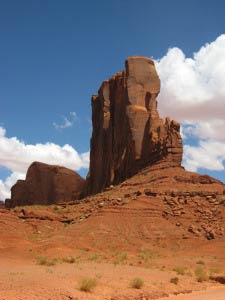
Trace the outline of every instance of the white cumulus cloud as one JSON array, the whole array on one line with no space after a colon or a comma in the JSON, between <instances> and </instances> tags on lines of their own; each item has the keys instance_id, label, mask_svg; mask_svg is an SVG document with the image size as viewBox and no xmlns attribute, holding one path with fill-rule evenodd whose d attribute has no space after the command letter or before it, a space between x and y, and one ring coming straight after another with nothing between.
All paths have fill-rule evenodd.
<instances>
[{"instance_id":1,"label":"white cumulus cloud","mask_svg":"<svg viewBox=\"0 0 225 300\"><path fill-rule=\"evenodd\" d=\"M156 62L157 71L161 80L161 91L159 97L159 109L162 115L166 116L169 114L173 117L175 117L181 121L186 120L206 121L208 118L212 119L220 119L224 120L225 112L225 87L224 83L225 71L225 35L221 35L213 42L202 47L198 52L194 53L193 58L187 58L180 48L171 48L164 57ZM225 139L225 132L223 136Z\"/></svg>"},{"instance_id":2,"label":"white cumulus cloud","mask_svg":"<svg viewBox=\"0 0 225 300\"><path fill-rule=\"evenodd\" d=\"M0 180L0 199L4 199L5 196L9 197L9 190L11 186L15 183L17 179L23 179L30 164L34 161L39 161L44 163L61 165L69 168L74 170L78 170L82 168L89 168L89 152L84 153L80 154L71 146L67 144L63 146L58 145L53 143L48 143L42 144L40 143L32 145L33 144L26 144L22 141L21 141L16 137L10 137L10 138L6 136L6 130L2 127L0 127L0 166L4 167L10 170L13 173L4 181Z\"/></svg>"},{"instance_id":3,"label":"white cumulus cloud","mask_svg":"<svg viewBox=\"0 0 225 300\"><path fill-rule=\"evenodd\" d=\"M224 170L225 150L225 53L225 34L222 34L214 41L201 47L199 51L193 54L193 57L186 57L182 50L178 48L173 48L169 49L166 55L156 62L156 66L161 82L161 91L158 98L160 115L165 116L169 116L181 122L182 124L182 134L185 139L191 136L199 139L199 145L194 147L186 145L184 148L184 158L183 162L187 169L196 171L200 168L204 168L210 170ZM219 146L213 152L213 146Z\"/></svg>"},{"instance_id":4,"label":"white cumulus cloud","mask_svg":"<svg viewBox=\"0 0 225 300\"><path fill-rule=\"evenodd\" d=\"M8 198L10 198L10 190L12 186L16 183L18 179L25 179L25 174L23 173L14 172L9 176L7 177L5 181L1 180L0 181L0 200L4 200Z\"/></svg>"},{"instance_id":5,"label":"white cumulus cloud","mask_svg":"<svg viewBox=\"0 0 225 300\"><path fill-rule=\"evenodd\" d=\"M199 167L200 168L203 168L211 170L218 171L224 170L224 167L223 162L225 159L225 143L218 141L212 140L208 140L202 141L201 139L198 146L194 146L186 145L184 147L184 163L187 169L191 171L197 171Z\"/></svg>"}]
</instances>

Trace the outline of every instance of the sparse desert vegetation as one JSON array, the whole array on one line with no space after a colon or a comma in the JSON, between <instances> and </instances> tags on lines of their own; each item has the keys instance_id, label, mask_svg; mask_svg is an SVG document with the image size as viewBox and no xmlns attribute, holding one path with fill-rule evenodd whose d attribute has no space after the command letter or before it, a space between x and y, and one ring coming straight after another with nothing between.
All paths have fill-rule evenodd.
<instances>
[{"instance_id":1,"label":"sparse desert vegetation","mask_svg":"<svg viewBox=\"0 0 225 300\"><path fill-rule=\"evenodd\" d=\"M198 282L203 282L208 280L209 278L207 271L202 267L198 267L195 269L195 273L196 279Z\"/></svg>"},{"instance_id":2,"label":"sparse desert vegetation","mask_svg":"<svg viewBox=\"0 0 225 300\"><path fill-rule=\"evenodd\" d=\"M38 256L37 263L38 265L53 266L56 264L56 259L50 259L44 256L40 256L39 258Z\"/></svg>"},{"instance_id":3,"label":"sparse desert vegetation","mask_svg":"<svg viewBox=\"0 0 225 300\"><path fill-rule=\"evenodd\" d=\"M97 283L97 282L95 278L84 278L79 282L79 286L78 287L80 291L86 292L90 292L96 287Z\"/></svg>"},{"instance_id":4,"label":"sparse desert vegetation","mask_svg":"<svg viewBox=\"0 0 225 300\"><path fill-rule=\"evenodd\" d=\"M115 255L114 264L116 265L121 264L125 264L127 260L128 256L126 252L120 252L122 253L118 253Z\"/></svg>"},{"instance_id":5,"label":"sparse desert vegetation","mask_svg":"<svg viewBox=\"0 0 225 300\"><path fill-rule=\"evenodd\" d=\"M139 278L140 277L136 277L134 278L133 278L130 284L131 287L137 289L141 289L143 287L144 283L143 279Z\"/></svg>"},{"instance_id":6,"label":"sparse desert vegetation","mask_svg":"<svg viewBox=\"0 0 225 300\"><path fill-rule=\"evenodd\" d=\"M177 266L173 268L173 272L174 270L177 274L178 275L185 275L185 273L187 269L187 267L181 266Z\"/></svg>"}]
</instances>

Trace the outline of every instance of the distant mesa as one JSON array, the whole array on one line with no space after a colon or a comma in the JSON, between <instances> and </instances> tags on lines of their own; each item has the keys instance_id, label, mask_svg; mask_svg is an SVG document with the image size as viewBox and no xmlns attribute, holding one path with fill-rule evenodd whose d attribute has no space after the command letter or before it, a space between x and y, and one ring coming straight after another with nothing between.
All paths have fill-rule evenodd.
<instances>
[{"instance_id":1,"label":"distant mesa","mask_svg":"<svg viewBox=\"0 0 225 300\"><path fill-rule=\"evenodd\" d=\"M84 189L85 180L75 172L71 170L61 166L54 165L50 165L38 162L34 162L29 166L25 180L18 180L16 184L11 188L11 199L6 199L5 204L6 207L9 208L17 206L38 204L43 205L47 205L62 202L66 202L78 199L82 197L82 193Z\"/></svg>"},{"instance_id":2,"label":"distant mesa","mask_svg":"<svg viewBox=\"0 0 225 300\"><path fill-rule=\"evenodd\" d=\"M168 118L164 120L160 118L157 109L157 97L160 91L160 80L157 74L154 63L151 59L145 57L133 56L127 59L125 63L125 70L118 73L102 83L97 95L92 97L92 115L93 131L91 140L90 169L87 179L87 194L94 194L99 192L103 189L108 186L117 184L132 176L145 167L160 163L163 167L170 167L181 166L182 155L183 151L179 123Z\"/></svg>"}]
</instances>

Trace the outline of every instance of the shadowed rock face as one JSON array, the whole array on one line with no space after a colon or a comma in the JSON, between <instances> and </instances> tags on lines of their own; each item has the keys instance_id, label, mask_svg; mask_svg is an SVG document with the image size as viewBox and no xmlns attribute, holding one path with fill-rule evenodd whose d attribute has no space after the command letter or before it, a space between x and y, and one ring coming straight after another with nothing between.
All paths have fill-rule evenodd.
<instances>
[{"instance_id":1,"label":"shadowed rock face","mask_svg":"<svg viewBox=\"0 0 225 300\"><path fill-rule=\"evenodd\" d=\"M54 165L50 165L38 162L32 163L27 172L26 179L24 180L18 180L16 184L11 188L11 199L6 199L5 203L6 207L13 207L22 205L45 204L43 205L56 203L69 201L79 199L84 189L85 180L81 177L75 172L71 170L64 167Z\"/></svg>"},{"instance_id":2,"label":"shadowed rock face","mask_svg":"<svg viewBox=\"0 0 225 300\"><path fill-rule=\"evenodd\" d=\"M117 184L136 173L144 167L157 163L161 163L163 167L180 166L182 158L182 140L180 134L180 124L168 118L165 121L159 117L156 98L160 91L160 81L155 68L154 63L151 59L144 57L134 56L128 58L125 64L125 70L118 73L102 83L97 96L92 96L92 118L93 130L91 142L90 169L87 179L87 193L91 194L99 192L104 188L112 184Z\"/></svg>"}]
</instances>

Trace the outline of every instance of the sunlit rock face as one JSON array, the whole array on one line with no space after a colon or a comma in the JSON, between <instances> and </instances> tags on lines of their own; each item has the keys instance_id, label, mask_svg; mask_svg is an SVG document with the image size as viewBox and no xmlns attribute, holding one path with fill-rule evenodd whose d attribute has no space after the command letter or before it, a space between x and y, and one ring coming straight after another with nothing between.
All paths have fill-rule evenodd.
<instances>
[{"instance_id":1,"label":"sunlit rock face","mask_svg":"<svg viewBox=\"0 0 225 300\"><path fill-rule=\"evenodd\" d=\"M50 165L38 162L32 163L28 169L25 180L18 180L16 184L11 188L11 199L8 199L4 202L7 208L24 205L37 205L35 204L45 205L75 200L81 197L84 190L85 180L81 177L75 172L71 170L61 166L54 165Z\"/></svg>"},{"instance_id":2,"label":"sunlit rock face","mask_svg":"<svg viewBox=\"0 0 225 300\"><path fill-rule=\"evenodd\" d=\"M164 120L160 118L157 109L157 102L156 98L160 91L160 80L157 74L154 63L151 59L145 57L133 56L127 59L125 63L125 70L113 75L110 79L103 82L98 92L98 95L92 96L92 118L93 130L91 142L90 169L87 179L87 193L91 194L99 192L107 186L117 184L136 173L144 167L158 163L163 167L180 166L182 158L182 140L180 134L180 124L168 118Z\"/></svg>"}]
</instances>

